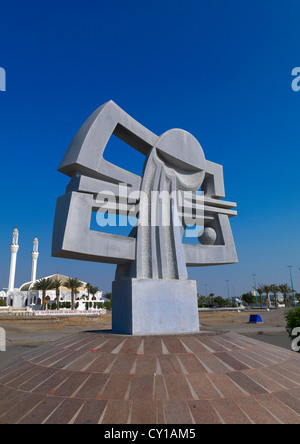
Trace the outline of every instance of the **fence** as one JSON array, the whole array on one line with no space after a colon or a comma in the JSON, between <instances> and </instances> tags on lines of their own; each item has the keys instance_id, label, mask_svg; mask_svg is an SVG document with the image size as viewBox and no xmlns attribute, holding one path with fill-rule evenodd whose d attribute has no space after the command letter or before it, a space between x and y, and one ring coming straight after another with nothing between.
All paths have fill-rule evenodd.
<instances>
[{"instance_id":1,"label":"fence","mask_svg":"<svg viewBox=\"0 0 300 444\"><path fill-rule=\"evenodd\" d=\"M46 316L89 316L93 315L95 316L99 315L103 315L107 313L106 309L82 310L71 310L67 309L55 310L47 310L43 311L39 310L37 311L33 310L29 307L21 308L14 308L9 306L7 307L0 307L0 315L29 316L41 317Z\"/></svg>"},{"instance_id":2,"label":"fence","mask_svg":"<svg viewBox=\"0 0 300 444\"><path fill-rule=\"evenodd\" d=\"M82 316L95 315L95 316L108 313L106 309L85 310L76 310L63 309L59 310L54 310L36 311L34 316Z\"/></svg>"}]
</instances>

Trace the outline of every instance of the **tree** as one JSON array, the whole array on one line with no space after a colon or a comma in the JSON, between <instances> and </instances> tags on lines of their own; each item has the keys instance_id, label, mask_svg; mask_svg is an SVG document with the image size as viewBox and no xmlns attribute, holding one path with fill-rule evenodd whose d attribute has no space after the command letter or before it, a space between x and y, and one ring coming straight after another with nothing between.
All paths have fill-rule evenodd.
<instances>
[{"instance_id":1,"label":"tree","mask_svg":"<svg viewBox=\"0 0 300 444\"><path fill-rule=\"evenodd\" d=\"M47 290L51 290L55 288L54 287L53 280L50 278L44 278L39 280L34 283L33 290L34 290L42 291L42 310L45 310L45 299Z\"/></svg>"},{"instance_id":2,"label":"tree","mask_svg":"<svg viewBox=\"0 0 300 444\"><path fill-rule=\"evenodd\" d=\"M56 307L59 311L60 305L60 289L62 285L62 281L58 278L60 277L56 277L53 281L53 287L56 291Z\"/></svg>"},{"instance_id":3,"label":"tree","mask_svg":"<svg viewBox=\"0 0 300 444\"><path fill-rule=\"evenodd\" d=\"M259 295L260 297L260 303L262 309L263 307L263 295L264 291L263 286L258 286L258 288L252 287Z\"/></svg>"},{"instance_id":4,"label":"tree","mask_svg":"<svg viewBox=\"0 0 300 444\"><path fill-rule=\"evenodd\" d=\"M95 299L95 295L99 290L99 288L97 287L91 286L90 290L90 294L91 293L93 297L92 299L95 300L96 298Z\"/></svg>"},{"instance_id":5,"label":"tree","mask_svg":"<svg viewBox=\"0 0 300 444\"><path fill-rule=\"evenodd\" d=\"M207 299L207 303L209 307L213 307L215 305L214 294L212 293L210 293Z\"/></svg>"},{"instance_id":6,"label":"tree","mask_svg":"<svg viewBox=\"0 0 300 444\"><path fill-rule=\"evenodd\" d=\"M112 293L110 292L106 293L105 292L104 297L111 301L112 299Z\"/></svg>"},{"instance_id":7,"label":"tree","mask_svg":"<svg viewBox=\"0 0 300 444\"><path fill-rule=\"evenodd\" d=\"M89 283L87 283L85 287L86 291L87 289L88 298L89 300L89 296L91 292L92 285Z\"/></svg>"},{"instance_id":8,"label":"tree","mask_svg":"<svg viewBox=\"0 0 300 444\"><path fill-rule=\"evenodd\" d=\"M214 302L216 306L217 305L222 308L222 307L226 307L228 303L228 300L225 299L220 296L218 296L214 298Z\"/></svg>"},{"instance_id":9,"label":"tree","mask_svg":"<svg viewBox=\"0 0 300 444\"><path fill-rule=\"evenodd\" d=\"M112 301L108 301L104 303L104 308L105 308L110 311L112 310Z\"/></svg>"},{"instance_id":10,"label":"tree","mask_svg":"<svg viewBox=\"0 0 300 444\"><path fill-rule=\"evenodd\" d=\"M280 292L283 294L284 298L284 302L286 309L288 306L288 295L292 293L293 293L293 291L291 287L289 287L289 285L285 283L286 284L280 284L278 287Z\"/></svg>"},{"instance_id":11,"label":"tree","mask_svg":"<svg viewBox=\"0 0 300 444\"><path fill-rule=\"evenodd\" d=\"M260 284L260 287L264 290L262 291L266 294L267 300L267 307L269 310L271 305L270 298L270 294L273 290L273 288L274 284L267 285L263 284Z\"/></svg>"},{"instance_id":12,"label":"tree","mask_svg":"<svg viewBox=\"0 0 300 444\"><path fill-rule=\"evenodd\" d=\"M77 277L75 278L68 278L68 279L65 285L66 285L67 288L71 290L71 309L74 310L75 308L75 295L78 289L79 288L83 286L82 282L79 281Z\"/></svg>"},{"instance_id":13,"label":"tree","mask_svg":"<svg viewBox=\"0 0 300 444\"><path fill-rule=\"evenodd\" d=\"M250 305L255 303L255 296L251 293L253 292L249 292L244 294L241 296L241 299L245 304Z\"/></svg>"},{"instance_id":14,"label":"tree","mask_svg":"<svg viewBox=\"0 0 300 444\"><path fill-rule=\"evenodd\" d=\"M275 284L273 284L272 287L272 292L274 296L275 302L275 308L278 309L278 302L277 295L279 292L280 291L278 286Z\"/></svg>"},{"instance_id":15,"label":"tree","mask_svg":"<svg viewBox=\"0 0 300 444\"><path fill-rule=\"evenodd\" d=\"M205 296L201 295L198 294L198 304L199 306L203 306L207 305L207 298Z\"/></svg>"}]
</instances>

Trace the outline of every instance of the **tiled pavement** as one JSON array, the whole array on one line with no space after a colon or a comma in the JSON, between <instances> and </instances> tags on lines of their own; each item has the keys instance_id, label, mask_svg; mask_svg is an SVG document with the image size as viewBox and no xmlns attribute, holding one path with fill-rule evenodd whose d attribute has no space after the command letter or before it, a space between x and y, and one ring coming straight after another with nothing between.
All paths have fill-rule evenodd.
<instances>
[{"instance_id":1,"label":"tiled pavement","mask_svg":"<svg viewBox=\"0 0 300 444\"><path fill-rule=\"evenodd\" d=\"M106 334L102 332L87 332L77 334L35 350L0 371L0 424L87 424L91 423L114 424L281 424L300 424L300 354L244 337L234 333L204 334L173 336L134 337Z\"/></svg>"}]
</instances>

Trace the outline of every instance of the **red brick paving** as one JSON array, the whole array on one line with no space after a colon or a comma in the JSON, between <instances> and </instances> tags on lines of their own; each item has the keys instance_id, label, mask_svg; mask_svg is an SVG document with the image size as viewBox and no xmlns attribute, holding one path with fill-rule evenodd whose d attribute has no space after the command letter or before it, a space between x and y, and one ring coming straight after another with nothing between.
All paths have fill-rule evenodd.
<instances>
[{"instance_id":1,"label":"red brick paving","mask_svg":"<svg viewBox=\"0 0 300 444\"><path fill-rule=\"evenodd\" d=\"M300 355L283 349L232 333L203 333L188 335L134 337L95 332L82 332L33 351L4 368L0 368L0 424L162 424L300 424Z\"/></svg>"}]
</instances>

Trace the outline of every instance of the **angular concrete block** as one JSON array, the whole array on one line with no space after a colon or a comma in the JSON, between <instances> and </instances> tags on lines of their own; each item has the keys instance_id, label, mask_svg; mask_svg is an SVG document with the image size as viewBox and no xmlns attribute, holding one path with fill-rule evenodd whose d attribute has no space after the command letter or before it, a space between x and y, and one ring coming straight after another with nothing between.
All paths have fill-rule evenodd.
<instances>
[{"instance_id":1,"label":"angular concrete block","mask_svg":"<svg viewBox=\"0 0 300 444\"><path fill-rule=\"evenodd\" d=\"M132 335L180 333L195 332L199 332L199 324L196 281L186 280L164 280L142 279L126 279L113 282L113 291L112 298L113 302L112 323L113 332Z\"/></svg>"}]
</instances>

